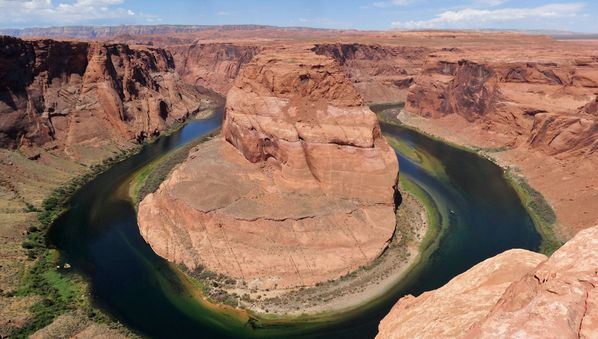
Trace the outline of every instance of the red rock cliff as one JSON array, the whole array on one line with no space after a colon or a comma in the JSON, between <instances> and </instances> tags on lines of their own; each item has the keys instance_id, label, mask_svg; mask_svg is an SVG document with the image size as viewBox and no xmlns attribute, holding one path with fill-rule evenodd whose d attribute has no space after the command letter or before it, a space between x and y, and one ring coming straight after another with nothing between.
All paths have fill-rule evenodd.
<instances>
[{"instance_id":1,"label":"red rock cliff","mask_svg":"<svg viewBox=\"0 0 598 339\"><path fill-rule=\"evenodd\" d=\"M598 116L595 112L595 91L598 86L597 62L571 64L571 60L556 62L537 62L473 61L464 59L459 61L430 60L424 71L417 77L409 92L405 109L410 112L433 118L437 118L452 114L459 114L468 121L484 125L493 132L518 138L517 144L526 144L546 154L552 155L561 154L566 155L575 154L590 155L598 148Z\"/></svg>"},{"instance_id":2,"label":"red rock cliff","mask_svg":"<svg viewBox=\"0 0 598 339\"><path fill-rule=\"evenodd\" d=\"M0 37L0 146L12 148L23 146L40 146L50 143L65 151L74 158L80 157L76 148L86 143L100 144L131 140L141 140L164 129L175 121L183 119L198 110L208 92L197 87L182 84L173 69L174 63L170 54L164 50L151 48L133 48L126 45L42 40L27 41L8 37Z\"/></svg>"},{"instance_id":3,"label":"red rock cliff","mask_svg":"<svg viewBox=\"0 0 598 339\"><path fill-rule=\"evenodd\" d=\"M376 117L363 103L363 99L347 79L334 60L300 50L279 49L258 55L255 60L246 66L227 96L226 116L223 127L223 136L230 142L251 162L264 161L272 157L281 167L282 179L298 184L316 184L324 190L344 197L376 199L383 203L392 203L393 181L396 177L396 171L388 169L388 165L394 163L394 156L382 136Z\"/></svg>"},{"instance_id":4,"label":"red rock cliff","mask_svg":"<svg viewBox=\"0 0 598 339\"><path fill-rule=\"evenodd\" d=\"M257 46L239 44L225 43L195 43L190 45L172 46L167 49L172 52L176 67L177 72L181 75L181 79L187 83L200 85L204 87L212 89L222 94L226 94L243 65L249 62L259 50Z\"/></svg>"},{"instance_id":5,"label":"red rock cliff","mask_svg":"<svg viewBox=\"0 0 598 339\"><path fill-rule=\"evenodd\" d=\"M334 58L341 66L353 83L356 88L367 102L391 102L404 101L415 76L421 71L427 57L431 50L425 47L409 46L396 46L376 44L346 43L338 43L336 44L316 44L313 49L317 54L324 55Z\"/></svg>"}]
</instances>

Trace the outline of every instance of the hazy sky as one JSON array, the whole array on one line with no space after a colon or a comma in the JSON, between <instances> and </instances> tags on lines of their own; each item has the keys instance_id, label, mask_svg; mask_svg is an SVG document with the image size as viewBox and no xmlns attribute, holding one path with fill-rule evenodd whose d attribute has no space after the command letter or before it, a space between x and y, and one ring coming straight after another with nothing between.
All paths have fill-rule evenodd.
<instances>
[{"instance_id":1,"label":"hazy sky","mask_svg":"<svg viewBox=\"0 0 598 339\"><path fill-rule=\"evenodd\" d=\"M171 0L165 1L139 0L0 0L0 28L6 28L73 25L156 24L263 24L281 26L302 26L332 28L380 29L469 28L486 28L543 29L598 33L598 1L484 0L379 0L362 1L356 0L320 1L310 0L288 1L283 0L271 1L228 0L210 1Z\"/></svg>"}]
</instances>

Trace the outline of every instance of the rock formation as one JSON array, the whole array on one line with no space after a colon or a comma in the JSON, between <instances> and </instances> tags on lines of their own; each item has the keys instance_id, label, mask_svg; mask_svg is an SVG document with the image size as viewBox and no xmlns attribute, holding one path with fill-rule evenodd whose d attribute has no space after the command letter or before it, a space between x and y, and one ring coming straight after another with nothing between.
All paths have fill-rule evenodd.
<instances>
[{"instance_id":1,"label":"rock formation","mask_svg":"<svg viewBox=\"0 0 598 339\"><path fill-rule=\"evenodd\" d=\"M594 70L598 65L594 62L582 65L571 65L546 62L535 62L475 61L464 59L458 61L444 60L431 60L423 71L416 79L407 97L406 110L426 117L437 118L452 114L462 115L467 121L486 125L489 130L516 138L521 135L519 144L525 143L533 148L550 155L575 153L592 154L598 147L598 117L594 112L595 90L598 85L598 75Z\"/></svg>"},{"instance_id":2,"label":"rock formation","mask_svg":"<svg viewBox=\"0 0 598 339\"><path fill-rule=\"evenodd\" d=\"M208 92L198 87L182 84L173 69L175 65L170 54L162 49L140 47L133 48L126 45L42 40L26 41L9 37L0 37L0 147L8 148L41 146L58 148L74 159L81 159L87 146L92 148L107 143L121 143L128 140L142 140L151 135L157 134L178 120L182 120L198 110L206 100Z\"/></svg>"},{"instance_id":3,"label":"rock formation","mask_svg":"<svg viewBox=\"0 0 598 339\"><path fill-rule=\"evenodd\" d=\"M398 168L395 154L382 137L375 115L362 104L362 100L333 59L313 54L307 47L265 49L243 68L228 95L222 137L206 143L191 153L187 161L177 167L155 193L148 195L139 206L138 219L142 235L159 255L193 269L201 267L239 279L258 289L307 286L338 277L369 263L381 254L395 230L394 195Z\"/></svg>"},{"instance_id":4,"label":"rock formation","mask_svg":"<svg viewBox=\"0 0 598 339\"><path fill-rule=\"evenodd\" d=\"M380 324L378 338L436 338L440 337L469 338L595 338L598 333L598 231L597 226L582 231L547 259L543 255L523 250L511 250L490 258L458 276L437 290L426 292L417 297L410 296L402 297Z\"/></svg>"},{"instance_id":5,"label":"rock formation","mask_svg":"<svg viewBox=\"0 0 598 339\"><path fill-rule=\"evenodd\" d=\"M167 49L172 52L177 71L180 75L182 80L188 83L200 85L204 87L212 89L224 95L230 89L242 66L250 61L258 51L258 47L250 45L243 45L228 43L196 43L189 45L172 46Z\"/></svg>"},{"instance_id":6,"label":"rock formation","mask_svg":"<svg viewBox=\"0 0 598 339\"><path fill-rule=\"evenodd\" d=\"M353 82L356 88L367 102L382 103L404 101L415 76L421 72L421 68L424 64L430 49L424 47L398 46L375 44L351 43L345 43L327 44L316 44L313 50L318 54L330 56L338 62Z\"/></svg>"}]
</instances>

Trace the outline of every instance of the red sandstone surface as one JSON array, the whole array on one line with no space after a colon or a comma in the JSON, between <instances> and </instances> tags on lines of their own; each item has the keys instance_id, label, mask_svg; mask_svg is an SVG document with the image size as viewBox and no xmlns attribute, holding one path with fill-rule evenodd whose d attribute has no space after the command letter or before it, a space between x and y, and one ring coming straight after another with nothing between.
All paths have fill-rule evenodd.
<instances>
[{"instance_id":1,"label":"red sandstone surface","mask_svg":"<svg viewBox=\"0 0 598 339\"><path fill-rule=\"evenodd\" d=\"M258 53L259 49L258 45L249 45L226 43L202 43L196 42L190 45L178 45L169 47L181 78L184 82L199 85L210 88L224 95L228 92L243 65L251 61L254 55Z\"/></svg>"},{"instance_id":2,"label":"red sandstone surface","mask_svg":"<svg viewBox=\"0 0 598 339\"><path fill-rule=\"evenodd\" d=\"M170 53L162 49L142 47L136 48L121 44L111 44L41 40L28 41L7 37L0 37L0 114L2 118L0 126L0 146L7 148L23 148L40 146L60 148L69 158L78 159L85 157L86 150L97 148L105 144L118 144L130 140L143 140L152 135L156 135L176 121L181 121L195 113L206 103L208 91L182 82L174 71L174 62Z\"/></svg>"},{"instance_id":3,"label":"red sandstone surface","mask_svg":"<svg viewBox=\"0 0 598 339\"><path fill-rule=\"evenodd\" d=\"M464 338L595 338L598 334L598 236L598 225L582 231L547 259L543 255L523 250L510 250L486 260L458 276L439 289L427 292L417 297L410 296L402 297L380 324L378 338L436 338L441 337Z\"/></svg>"},{"instance_id":4,"label":"red sandstone surface","mask_svg":"<svg viewBox=\"0 0 598 339\"><path fill-rule=\"evenodd\" d=\"M174 62L170 52L160 48L100 42L55 41L46 39L36 40L24 40L8 37L0 37L0 244L0 336L9 336L12 330L27 325L32 319L31 306L40 300L39 296L14 296L35 261L28 259L28 250L22 245L29 233L41 229L37 214L42 208L42 203L55 189L64 185L77 176L89 172L92 166L130 149L147 138L155 135L220 100L210 90L182 82L174 69ZM97 326L74 305L72 310L56 320L55 325L37 333L41 336L62 336L66 333L85 335L115 335L107 325ZM40 235L40 245L45 238Z\"/></svg>"},{"instance_id":5,"label":"red sandstone surface","mask_svg":"<svg viewBox=\"0 0 598 339\"><path fill-rule=\"evenodd\" d=\"M241 279L257 289L288 288L314 285L319 282L337 278L369 263L380 255L387 245L395 230L394 193L398 169L394 152L382 137L376 117L363 103L362 99L333 59L317 55L306 48L278 48L264 50L242 69L227 97L226 115L221 138L208 142L192 152L188 160L179 166L155 193L149 195L140 203L138 217L141 233L159 255L193 269L201 265L212 271Z\"/></svg>"},{"instance_id":6,"label":"red sandstone surface","mask_svg":"<svg viewBox=\"0 0 598 339\"><path fill-rule=\"evenodd\" d=\"M509 34L478 34L430 32L398 33L384 42L381 37L371 38L377 43L361 44L316 44L315 51L334 57L343 67L364 97L376 102L406 101L405 111L411 113L401 117L402 122L455 143L481 149L503 166L508 167L527 178L532 187L541 192L555 210L558 218L554 229L562 240L570 239L577 231L598 222L598 178L595 174L598 169L598 115L596 102L598 93L598 62L597 43L590 41L557 41L544 37Z\"/></svg>"}]
</instances>

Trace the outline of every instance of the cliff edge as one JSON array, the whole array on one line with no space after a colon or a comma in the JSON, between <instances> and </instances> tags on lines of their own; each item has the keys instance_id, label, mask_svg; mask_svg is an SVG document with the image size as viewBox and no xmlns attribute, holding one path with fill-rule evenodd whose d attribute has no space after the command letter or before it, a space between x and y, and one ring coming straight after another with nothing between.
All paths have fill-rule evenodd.
<instances>
[{"instance_id":1,"label":"cliff edge","mask_svg":"<svg viewBox=\"0 0 598 339\"><path fill-rule=\"evenodd\" d=\"M444 337L467 338L596 338L598 334L598 253L598 226L582 230L548 259L543 255L524 250L510 250L486 260L456 277L439 289L427 292L417 297L410 296L402 297L380 324L378 338L431 338Z\"/></svg>"}]
</instances>

